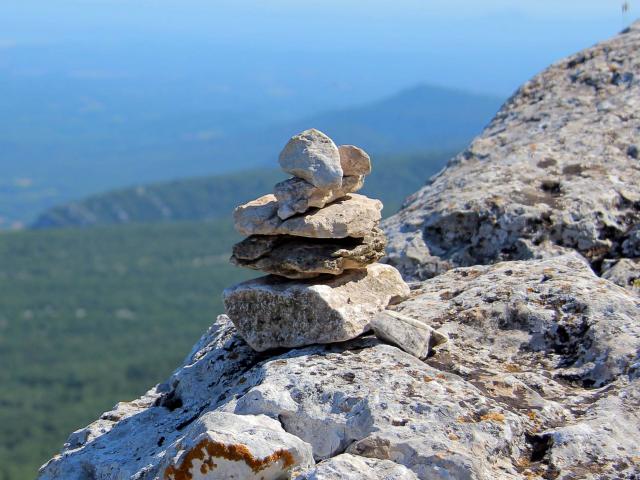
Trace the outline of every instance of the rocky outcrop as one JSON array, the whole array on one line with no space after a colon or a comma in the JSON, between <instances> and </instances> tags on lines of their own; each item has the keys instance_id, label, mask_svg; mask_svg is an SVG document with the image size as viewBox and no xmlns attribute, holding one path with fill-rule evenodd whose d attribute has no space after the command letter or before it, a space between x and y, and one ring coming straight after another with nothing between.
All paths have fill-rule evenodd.
<instances>
[{"instance_id":1,"label":"rocky outcrop","mask_svg":"<svg viewBox=\"0 0 640 480\"><path fill-rule=\"evenodd\" d=\"M398 275L392 267L376 264L310 279L266 277L227 290L229 317L221 314L170 379L133 402L121 403L87 427L72 434L61 452L41 469L39 480L80 480L256 477L306 479L370 478L399 479L636 479L640 466L640 299L636 294L637 205L631 200L638 185L633 148L621 145L630 139L627 122L637 120L637 89L640 28L634 27L619 37L558 64L524 87L506 106L487 132L386 225L394 240L388 259L416 280L401 298L389 298L390 286L376 291L375 278ZM291 242L291 230L284 239L250 238L236 248L237 261L253 261L273 251ZM553 182L532 197L540 169L562 179L559 192ZM346 235L350 244L340 258L348 258L368 243L361 237ZM622 126L621 134L605 144L603 133L613 125ZM282 219L275 205L268 217L273 223L290 221L307 212ZM628 164L613 155L617 150L629 153ZM307 271L290 258L293 274ZM486 195L492 178L498 199ZM610 98L619 115L605 107ZM603 173L605 158L610 162L608 176ZM345 325L353 331L342 337ZM532 151L528 163L521 156Z\"/></svg>"},{"instance_id":2,"label":"rocky outcrop","mask_svg":"<svg viewBox=\"0 0 640 480\"><path fill-rule=\"evenodd\" d=\"M227 412L234 415L267 416L277 420L285 431L310 445L318 466L295 472L303 478L350 466L324 462L346 452L354 456L387 461L406 467L419 479L458 478L503 479L542 476L548 478L632 478L639 465L640 450L635 439L640 435L640 301L625 290L593 274L587 264L574 254L550 259L504 263L456 269L414 286L411 298L393 307L399 314L425 322L450 340L434 348L425 362L369 335L344 343L295 349L272 355L255 353L239 336L227 317L222 315L172 377L132 404L120 404L89 427L73 434L62 453L42 469L40 479L84 479L89 471L94 479L130 478L143 479L166 478L166 466L173 445L193 445L191 425L208 412Z\"/></svg>"},{"instance_id":3,"label":"rocky outcrop","mask_svg":"<svg viewBox=\"0 0 640 480\"><path fill-rule=\"evenodd\" d=\"M383 224L389 238L388 262L398 267L406 278L426 279L454 267L493 263L498 261L549 257L568 250L580 252L598 273L604 260L638 256L633 248L640 219L640 161L638 157L640 108L640 25L636 23L621 35L560 61L522 86L503 107L482 135L475 139L467 149L452 160L444 171L432 178L425 187L407 199L403 209Z\"/></svg>"}]
</instances>

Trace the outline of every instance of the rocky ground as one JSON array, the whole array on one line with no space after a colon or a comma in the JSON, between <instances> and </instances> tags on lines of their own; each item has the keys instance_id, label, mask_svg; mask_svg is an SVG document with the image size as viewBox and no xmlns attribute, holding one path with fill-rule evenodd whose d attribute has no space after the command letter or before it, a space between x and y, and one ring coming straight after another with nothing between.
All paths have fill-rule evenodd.
<instances>
[{"instance_id":1,"label":"rocky ground","mask_svg":"<svg viewBox=\"0 0 640 480\"><path fill-rule=\"evenodd\" d=\"M484 134L427 185L408 200L403 210L384 225L391 241L387 260L413 281L409 298L392 306L372 323L380 339L369 332L346 342L258 352L249 347L225 314L218 318L170 379L133 402L121 403L87 427L72 434L61 452L40 470L41 480L241 478L350 479L517 479L638 478L640 474L640 299L638 295L638 258L640 254L640 23L619 36L557 63L522 87L498 114Z\"/></svg>"}]
</instances>

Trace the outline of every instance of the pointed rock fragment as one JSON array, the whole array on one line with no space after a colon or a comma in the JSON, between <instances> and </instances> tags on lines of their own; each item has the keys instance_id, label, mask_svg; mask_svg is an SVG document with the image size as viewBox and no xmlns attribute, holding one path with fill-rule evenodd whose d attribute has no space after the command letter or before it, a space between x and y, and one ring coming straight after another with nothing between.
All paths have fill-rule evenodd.
<instances>
[{"instance_id":1,"label":"pointed rock fragment","mask_svg":"<svg viewBox=\"0 0 640 480\"><path fill-rule=\"evenodd\" d=\"M432 348L443 343L447 342L448 338L443 334L435 330L427 324L415 319L391 310L386 310L377 314L372 321L371 325L376 336L381 340L397 346L406 352L420 359L426 359Z\"/></svg>"}]
</instances>

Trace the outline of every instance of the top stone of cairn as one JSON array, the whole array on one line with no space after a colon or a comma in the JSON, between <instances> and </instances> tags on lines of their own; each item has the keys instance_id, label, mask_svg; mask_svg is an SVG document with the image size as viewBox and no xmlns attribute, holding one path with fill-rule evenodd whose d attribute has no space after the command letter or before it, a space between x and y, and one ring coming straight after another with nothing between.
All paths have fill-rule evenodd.
<instances>
[{"instance_id":1,"label":"top stone of cairn","mask_svg":"<svg viewBox=\"0 0 640 480\"><path fill-rule=\"evenodd\" d=\"M325 134L315 129L309 129L292 137L286 145L279 157L279 164L284 171L307 181L316 187L325 189L340 188L342 184L343 171L340 159L340 152L334 142Z\"/></svg>"}]
</instances>

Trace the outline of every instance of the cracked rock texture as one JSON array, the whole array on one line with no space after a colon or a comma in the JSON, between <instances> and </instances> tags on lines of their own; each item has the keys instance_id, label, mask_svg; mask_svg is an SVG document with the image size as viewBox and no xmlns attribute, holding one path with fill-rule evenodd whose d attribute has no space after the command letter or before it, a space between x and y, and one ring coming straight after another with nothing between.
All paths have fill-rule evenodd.
<instances>
[{"instance_id":1,"label":"cracked rock texture","mask_svg":"<svg viewBox=\"0 0 640 480\"><path fill-rule=\"evenodd\" d=\"M295 279L313 278L321 274L341 275L345 270L363 268L375 262L384 256L386 240L382 231L376 228L362 239L351 238L331 240L320 239L315 241L291 236L269 236L257 235L248 237L234 246L231 261L235 265L285 277Z\"/></svg>"},{"instance_id":2,"label":"cracked rock texture","mask_svg":"<svg viewBox=\"0 0 640 480\"><path fill-rule=\"evenodd\" d=\"M380 480L415 480L417 477L409 470L403 466L387 460L381 460L351 455L344 453L322 462L315 468L307 471L295 477L295 480L359 480L363 479Z\"/></svg>"},{"instance_id":3,"label":"cracked rock texture","mask_svg":"<svg viewBox=\"0 0 640 480\"><path fill-rule=\"evenodd\" d=\"M425 187L407 199L402 210L383 224L389 240L388 262L400 269L405 278L426 279L454 267L493 263L498 261L548 257L567 250L574 250L583 255L598 273L602 260L638 256L640 211L640 163L637 152L640 145L640 23L635 23L625 33L558 62L522 86L502 108L487 128L466 150L450 161L446 169L432 178Z\"/></svg>"},{"instance_id":4,"label":"cracked rock texture","mask_svg":"<svg viewBox=\"0 0 640 480\"><path fill-rule=\"evenodd\" d=\"M282 465L283 451L298 452L300 460L285 475L298 480L351 478L445 480L559 479L638 479L640 463L640 299L635 291L638 238L638 72L640 28L636 23L628 32L561 62L526 84L507 104L484 134L426 188L414 195L401 213L387 222L393 245L388 259L414 280L405 300L386 308L381 337L427 355L423 361L368 333L370 319L358 326L364 334L345 342L257 352L244 341L227 316L221 314L171 377L135 401L119 403L90 425L71 434L61 452L41 468L39 480L150 480L171 478L171 465L181 466L183 457L209 462L209 452L198 439L226 437L229 444L247 447L223 450L248 465ZM190 469L183 478L229 478L210 461L204 473ZM304 324L307 312L289 312L287 334ZM259 330L259 311L250 312L244 311L249 332ZM395 320L401 320L423 337L412 340ZM449 340L426 350L426 335ZM346 309L358 308L350 293L341 299ZM308 313L328 321L315 306Z\"/></svg>"}]
</instances>

